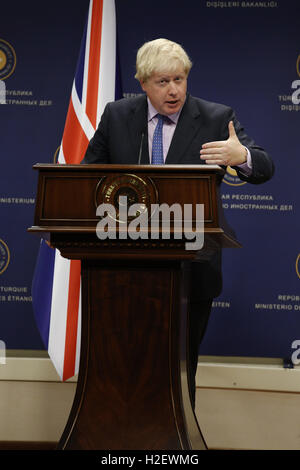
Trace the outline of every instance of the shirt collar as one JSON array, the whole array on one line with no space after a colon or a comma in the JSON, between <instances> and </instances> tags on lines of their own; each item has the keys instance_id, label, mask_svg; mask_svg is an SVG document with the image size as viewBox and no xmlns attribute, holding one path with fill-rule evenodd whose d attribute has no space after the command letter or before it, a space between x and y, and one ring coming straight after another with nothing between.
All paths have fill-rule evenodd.
<instances>
[{"instance_id":1,"label":"shirt collar","mask_svg":"<svg viewBox=\"0 0 300 470\"><path fill-rule=\"evenodd\" d=\"M147 96L148 108L148 122L152 120L157 114L159 114L158 112L153 106L149 98ZM177 124L182 108L179 111L173 114L167 115L170 120L174 123Z\"/></svg>"}]
</instances>

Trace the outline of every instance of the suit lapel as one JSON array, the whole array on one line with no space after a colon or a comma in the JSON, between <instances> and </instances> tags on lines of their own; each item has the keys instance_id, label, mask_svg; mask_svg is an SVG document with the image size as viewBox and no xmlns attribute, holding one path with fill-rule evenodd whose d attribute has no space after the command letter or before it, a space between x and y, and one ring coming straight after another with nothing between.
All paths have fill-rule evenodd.
<instances>
[{"instance_id":1,"label":"suit lapel","mask_svg":"<svg viewBox=\"0 0 300 470\"><path fill-rule=\"evenodd\" d=\"M132 163L138 163L139 155L141 150L140 164L149 164L148 136L147 121L147 100L146 96L141 96L133 103L129 115L128 123L127 123L133 155Z\"/></svg>"},{"instance_id":2,"label":"suit lapel","mask_svg":"<svg viewBox=\"0 0 300 470\"><path fill-rule=\"evenodd\" d=\"M191 142L199 131L199 129L202 119L198 108L192 97L188 94L183 108L180 115L171 143L166 159L166 164L173 164L180 163L185 156L186 158L186 151Z\"/></svg>"}]
</instances>

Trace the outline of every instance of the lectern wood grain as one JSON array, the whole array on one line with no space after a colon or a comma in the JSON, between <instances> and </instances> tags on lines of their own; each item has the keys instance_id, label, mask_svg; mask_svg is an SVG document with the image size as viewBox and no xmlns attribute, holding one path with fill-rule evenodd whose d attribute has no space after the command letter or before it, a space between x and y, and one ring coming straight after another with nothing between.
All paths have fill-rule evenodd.
<instances>
[{"instance_id":1,"label":"lectern wood grain","mask_svg":"<svg viewBox=\"0 0 300 470\"><path fill-rule=\"evenodd\" d=\"M83 287L88 294L84 300L86 315L83 330L83 336L86 347L83 358L85 379L82 384L83 390L78 390L78 396L75 400L74 412L75 426L72 417L61 440L60 447L70 449L122 449L131 450L188 449L192 438L197 448L205 448L195 421L186 424L183 415L183 401L188 408L189 400L186 371L185 343L186 325L181 325L181 339L179 336L181 319L180 302L184 294L181 290L181 265L175 262L171 269L170 264L134 263L129 267L118 263L112 266L101 265L93 262L83 262ZM185 381L184 396L180 381ZM185 428L194 426L194 430Z\"/></svg>"}]
</instances>

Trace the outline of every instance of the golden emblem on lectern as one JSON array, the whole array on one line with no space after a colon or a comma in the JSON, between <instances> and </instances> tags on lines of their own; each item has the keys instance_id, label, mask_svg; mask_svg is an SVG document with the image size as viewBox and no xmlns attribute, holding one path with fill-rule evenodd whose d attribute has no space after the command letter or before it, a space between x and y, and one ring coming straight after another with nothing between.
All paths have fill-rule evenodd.
<instances>
[{"instance_id":1,"label":"golden emblem on lectern","mask_svg":"<svg viewBox=\"0 0 300 470\"><path fill-rule=\"evenodd\" d=\"M120 175L112 175L104 177L100 180L96 188L95 195L95 203L97 208L101 204L109 204L115 207L116 220L121 223L135 218L144 213L148 213L149 218L151 215L151 205L156 203L158 198L157 190L151 178L143 176L143 178L133 174L124 174ZM127 214L127 208L134 205L135 211L135 215L127 216L125 220L123 220L122 214Z\"/></svg>"}]
</instances>

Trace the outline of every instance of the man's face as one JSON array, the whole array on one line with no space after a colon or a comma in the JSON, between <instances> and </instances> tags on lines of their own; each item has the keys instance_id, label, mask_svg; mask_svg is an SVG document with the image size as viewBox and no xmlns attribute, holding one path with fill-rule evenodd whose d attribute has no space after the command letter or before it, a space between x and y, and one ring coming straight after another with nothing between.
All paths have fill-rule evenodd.
<instances>
[{"instance_id":1,"label":"man's face","mask_svg":"<svg viewBox=\"0 0 300 470\"><path fill-rule=\"evenodd\" d=\"M160 114L165 115L173 114L180 110L185 101L187 88L187 76L183 69L180 66L175 73L154 72L147 81L141 83L141 88L145 91L153 106Z\"/></svg>"}]
</instances>

